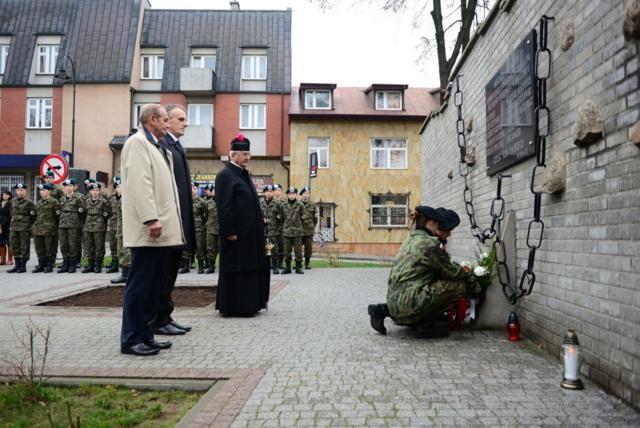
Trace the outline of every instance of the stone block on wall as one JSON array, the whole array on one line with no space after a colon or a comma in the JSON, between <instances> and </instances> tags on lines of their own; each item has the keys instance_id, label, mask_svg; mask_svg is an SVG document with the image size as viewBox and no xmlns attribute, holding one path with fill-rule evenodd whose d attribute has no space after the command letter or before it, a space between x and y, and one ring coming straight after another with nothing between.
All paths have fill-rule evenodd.
<instances>
[{"instance_id":1,"label":"stone block on wall","mask_svg":"<svg viewBox=\"0 0 640 428\"><path fill-rule=\"evenodd\" d=\"M599 140L603 137L604 123L602 114L598 106L592 100L588 100L579 108L577 116L575 130L575 137L574 144L585 147Z\"/></svg>"}]
</instances>

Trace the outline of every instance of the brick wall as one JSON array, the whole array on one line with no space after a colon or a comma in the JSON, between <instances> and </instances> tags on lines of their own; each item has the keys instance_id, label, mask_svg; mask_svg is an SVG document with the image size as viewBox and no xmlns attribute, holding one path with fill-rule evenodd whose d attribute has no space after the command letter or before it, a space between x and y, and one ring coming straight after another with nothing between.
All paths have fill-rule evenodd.
<instances>
[{"instance_id":1,"label":"brick wall","mask_svg":"<svg viewBox=\"0 0 640 428\"><path fill-rule=\"evenodd\" d=\"M25 124L26 110L26 88L8 88L2 88L2 94L0 112L0 131L3 136L0 146L0 154L7 154L24 153Z\"/></svg>"},{"instance_id":2,"label":"brick wall","mask_svg":"<svg viewBox=\"0 0 640 428\"><path fill-rule=\"evenodd\" d=\"M576 328L585 359L582 373L636 407L640 407L640 149L628 141L629 127L640 119L639 48L637 42L625 42L622 32L623 0L557 2L547 0L538 2L516 1L509 12L500 12L470 52L459 72L463 76L465 119L474 118L469 144L476 146L477 163L472 168L471 181L478 222L483 228L490 224L490 203L495 193L497 178L485 174L485 85L530 29L534 28L543 14L556 17L549 27L549 46L553 55L552 75L548 82L548 102L552 119L551 134L547 144L547 159L560 152L568 160L566 190L558 195L544 195L542 213L545 228L543 245L537 254L535 269L537 280L532 294L517 305L524 332L556 356L567 328ZM448 247L456 259L472 259L476 245L470 234L462 196L463 182L458 173L458 150L455 130L456 110L452 99L441 115L432 117L422 134L423 200L434 205L451 207L461 214L462 224L454 233ZM525 243L528 223L533 214L533 199L528 187L534 158L505 170L514 177L504 180L503 191L507 209L516 215L517 279L527 265L528 250ZM589 98L599 106L604 116L606 138L584 149L573 145L577 109ZM561 25L564 19L572 19L575 26L575 42L566 52L560 49ZM453 169L454 179L447 178L448 169Z\"/></svg>"}]
</instances>

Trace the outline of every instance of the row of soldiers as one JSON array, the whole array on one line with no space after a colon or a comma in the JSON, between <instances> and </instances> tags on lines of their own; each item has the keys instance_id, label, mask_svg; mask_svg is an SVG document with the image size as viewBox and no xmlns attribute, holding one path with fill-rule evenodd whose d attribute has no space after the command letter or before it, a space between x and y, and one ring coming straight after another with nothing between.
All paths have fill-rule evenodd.
<instances>
[{"instance_id":1,"label":"row of soldiers","mask_svg":"<svg viewBox=\"0 0 640 428\"><path fill-rule=\"evenodd\" d=\"M114 179L114 193L110 196L101 191L101 185L93 179L85 181L88 191L86 195L79 193L77 182L73 179L67 179L62 184L62 190L53 185L54 176L51 170L43 178L44 184L39 185L40 200L35 204L27 197L27 186L23 183L19 183L14 186L16 196L12 201L11 212L10 239L15 255L15 265L8 273L26 273L26 266L30 253L30 240L33 235L38 264L32 273L44 272L48 273L53 271L59 245L64 260L57 273L76 272L79 265L83 247L89 264L81 271L101 273L105 252L105 237L107 229L111 230L110 248L113 262L106 272L118 272L119 259L124 259L123 270L126 280L126 271L130 258L129 252L118 245L118 235L122 237L122 220L121 216L119 178ZM120 257L116 250L119 246ZM117 283L124 282L122 277Z\"/></svg>"},{"instance_id":2,"label":"row of soldiers","mask_svg":"<svg viewBox=\"0 0 640 428\"><path fill-rule=\"evenodd\" d=\"M196 239L196 247L194 251L183 250L179 274L188 273L193 262L197 261L197 270L198 274L210 274L215 273L215 269L216 261L219 250L219 230L217 209L215 199L215 185L212 183L204 186L204 198L198 195L200 184L194 181L192 184L192 197L194 220Z\"/></svg>"}]
</instances>

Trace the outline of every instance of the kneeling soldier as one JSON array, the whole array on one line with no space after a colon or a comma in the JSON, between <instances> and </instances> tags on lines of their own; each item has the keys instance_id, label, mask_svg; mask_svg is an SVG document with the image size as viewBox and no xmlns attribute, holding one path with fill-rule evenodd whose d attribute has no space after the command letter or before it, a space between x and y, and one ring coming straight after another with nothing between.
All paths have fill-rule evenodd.
<instances>
[{"instance_id":1,"label":"kneeling soldier","mask_svg":"<svg viewBox=\"0 0 640 428\"><path fill-rule=\"evenodd\" d=\"M26 272L26 264L29 258L30 250L31 227L35 217L35 206L33 202L27 198L27 186L23 183L18 183L13 187L15 191L16 197L11 202L10 242L10 245L13 250L15 258L15 266L6 272L10 273L22 273Z\"/></svg>"},{"instance_id":2,"label":"kneeling soldier","mask_svg":"<svg viewBox=\"0 0 640 428\"><path fill-rule=\"evenodd\" d=\"M86 218L83 231L85 239L88 262L87 268L83 269L82 273L88 273L93 271L96 273L101 273L105 249L105 232L107 224L107 220L110 215L110 210L108 201L100 195L100 183L89 183L90 199L85 202L85 206Z\"/></svg>"},{"instance_id":3,"label":"kneeling soldier","mask_svg":"<svg viewBox=\"0 0 640 428\"><path fill-rule=\"evenodd\" d=\"M282 204L283 222L283 234L285 263L286 267L283 274L291 273L291 252L293 247L295 254L295 271L299 274L303 274L302 265L302 223L305 218L302 205L297 198L297 189L292 187L287 190L288 200Z\"/></svg>"},{"instance_id":4,"label":"kneeling soldier","mask_svg":"<svg viewBox=\"0 0 640 428\"><path fill-rule=\"evenodd\" d=\"M38 264L32 273L37 273L42 272L49 273L53 271L53 266L55 259L55 250L57 250L57 235L59 208L59 202L50 195L54 187L50 184L40 184L38 186L41 197L36 206L36 219L32 227L32 234L34 237L35 248L38 259Z\"/></svg>"}]
</instances>

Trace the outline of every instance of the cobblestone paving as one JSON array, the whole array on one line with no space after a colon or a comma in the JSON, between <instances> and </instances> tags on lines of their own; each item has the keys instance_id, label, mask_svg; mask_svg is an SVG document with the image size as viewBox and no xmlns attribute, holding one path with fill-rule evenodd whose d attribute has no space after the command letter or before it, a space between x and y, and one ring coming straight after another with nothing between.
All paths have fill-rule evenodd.
<instances>
[{"instance_id":1,"label":"cobblestone paving","mask_svg":"<svg viewBox=\"0 0 640 428\"><path fill-rule=\"evenodd\" d=\"M153 358L138 358L119 354L120 309L35 307L30 304L104 284L112 275L82 274L6 274L3 266L0 270L0 354L9 355L19 350L11 325L19 330L29 317L38 325L53 324L52 344L48 366L63 368L139 368L139 376L147 369L187 369L206 368L229 369L265 369L265 374L233 423L233 427L282 426L403 426L456 425L487 426L550 425L640 426L640 414L586 380L586 390L580 392L564 391L559 386L562 371L559 362L536 350L529 342L509 343L504 332L458 332L441 341L415 340L402 328L388 324L388 336L377 335L368 325L366 304L385 300L387 269L316 269L301 275L273 276L289 283L272 301L268 312L246 319L220 318L211 308L177 309L175 319L193 326L193 331L185 336L172 338L173 348ZM214 283L216 275L180 275L180 283Z\"/></svg>"}]
</instances>

